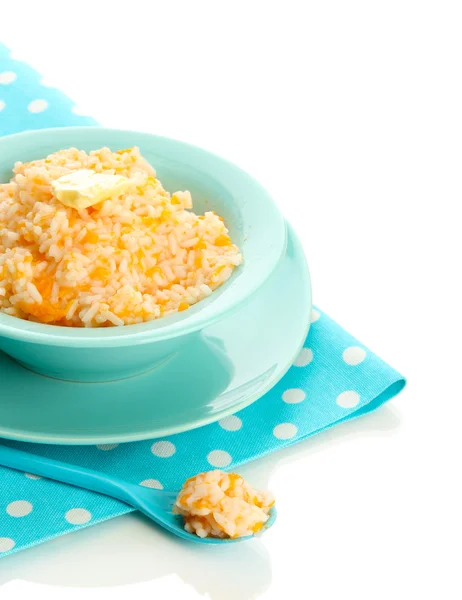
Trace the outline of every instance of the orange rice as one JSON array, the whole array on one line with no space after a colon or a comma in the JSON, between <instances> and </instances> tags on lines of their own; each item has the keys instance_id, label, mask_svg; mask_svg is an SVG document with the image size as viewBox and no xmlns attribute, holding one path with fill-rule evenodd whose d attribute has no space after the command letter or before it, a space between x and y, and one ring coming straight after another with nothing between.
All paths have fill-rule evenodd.
<instances>
[{"instance_id":1,"label":"orange rice","mask_svg":"<svg viewBox=\"0 0 462 600\"><path fill-rule=\"evenodd\" d=\"M183 191L170 195L162 186L154 171L136 147L116 152L104 148L87 153L74 148L59 151L45 158L27 163L16 163L12 180L0 186L0 311L24 319L64 326L91 327L133 324L151 320L176 311L183 311L210 294L230 277L234 268L242 263L242 255L230 239L224 221L212 211L199 216L191 212L192 200L189 192ZM63 205L53 196L51 181L80 169L123 175L130 179L131 185L126 192L87 209L78 210Z\"/></svg>"},{"instance_id":2,"label":"orange rice","mask_svg":"<svg viewBox=\"0 0 462 600\"><path fill-rule=\"evenodd\" d=\"M274 499L269 492L262 492L254 490L241 476L234 473L227 474L219 469L199 474L187 480L179 494L174 506L173 512L183 516L185 529L190 533L194 533L200 537L234 538L244 536L252 535L260 531L268 519L271 508L274 504Z\"/></svg>"}]
</instances>

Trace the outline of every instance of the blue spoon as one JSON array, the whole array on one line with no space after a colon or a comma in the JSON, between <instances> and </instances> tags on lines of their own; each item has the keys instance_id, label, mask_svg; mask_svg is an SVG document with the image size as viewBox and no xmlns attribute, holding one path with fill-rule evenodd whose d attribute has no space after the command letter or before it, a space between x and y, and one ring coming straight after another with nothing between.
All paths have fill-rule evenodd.
<instances>
[{"instance_id":1,"label":"blue spoon","mask_svg":"<svg viewBox=\"0 0 462 600\"><path fill-rule=\"evenodd\" d=\"M12 448L0 445L0 465L29 473L96 492L115 498L135 508L172 533L190 541L209 544L227 544L250 539L255 536L240 537L233 539L201 538L184 530L182 518L172 513L172 508L178 492L170 492L148 488L130 483L116 477L88 469L28 453ZM273 506L269 518L262 531L272 526L276 518L276 510Z\"/></svg>"}]
</instances>

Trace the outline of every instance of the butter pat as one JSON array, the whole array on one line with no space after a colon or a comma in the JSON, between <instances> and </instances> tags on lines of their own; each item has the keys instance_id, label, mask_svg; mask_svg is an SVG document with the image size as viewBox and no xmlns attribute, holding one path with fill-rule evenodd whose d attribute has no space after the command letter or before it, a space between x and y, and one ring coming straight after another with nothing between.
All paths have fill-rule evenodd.
<instances>
[{"instance_id":1,"label":"butter pat","mask_svg":"<svg viewBox=\"0 0 462 600\"><path fill-rule=\"evenodd\" d=\"M63 176L51 182L55 198L65 205L77 209L83 209L100 203L112 197L117 196L125 192L130 184L130 180L124 176L101 173L95 173L94 171L86 169L82 169Z\"/></svg>"}]
</instances>

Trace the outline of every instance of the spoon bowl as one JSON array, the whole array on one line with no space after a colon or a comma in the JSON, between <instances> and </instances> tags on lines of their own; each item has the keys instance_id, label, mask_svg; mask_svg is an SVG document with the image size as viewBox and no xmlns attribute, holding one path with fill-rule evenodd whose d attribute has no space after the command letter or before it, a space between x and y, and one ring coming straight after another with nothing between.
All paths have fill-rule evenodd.
<instances>
[{"instance_id":1,"label":"spoon bowl","mask_svg":"<svg viewBox=\"0 0 462 600\"><path fill-rule=\"evenodd\" d=\"M248 540L256 536L245 536L234 538L214 538L210 537L202 538L184 530L182 516L173 514L172 510L178 492L159 490L136 485L107 474L21 451L14 448L0 445L0 465L29 473L78 487L106 495L121 501L133 507L170 532L182 538L196 543L215 544L228 544ZM258 536L274 524L276 517L276 510L273 506L268 520L258 534Z\"/></svg>"}]
</instances>

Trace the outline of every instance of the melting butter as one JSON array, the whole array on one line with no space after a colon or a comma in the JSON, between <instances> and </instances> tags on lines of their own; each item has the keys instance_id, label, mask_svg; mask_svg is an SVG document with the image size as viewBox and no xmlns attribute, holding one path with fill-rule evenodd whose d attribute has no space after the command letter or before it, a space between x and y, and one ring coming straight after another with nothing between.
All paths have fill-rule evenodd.
<instances>
[{"instance_id":1,"label":"melting butter","mask_svg":"<svg viewBox=\"0 0 462 600\"><path fill-rule=\"evenodd\" d=\"M88 169L81 169L60 177L52 182L52 186L55 197L62 203L67 206L77 209L83 209L100 203L112 197L117 196L125 192L130 185L130 180L125 176L101 173L97 173Z\"/></svg>"}]
</instances>

